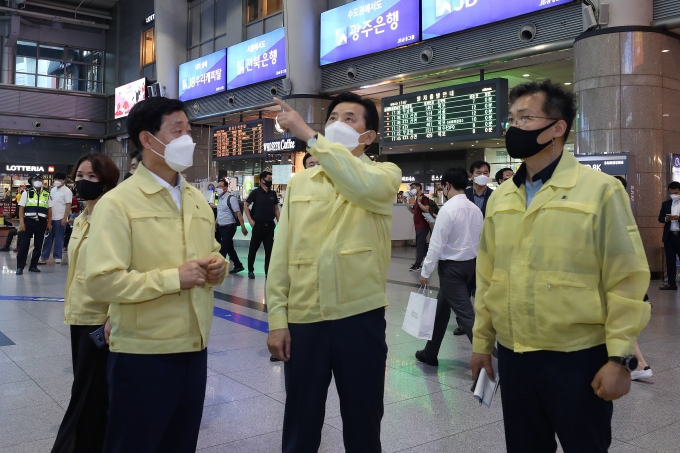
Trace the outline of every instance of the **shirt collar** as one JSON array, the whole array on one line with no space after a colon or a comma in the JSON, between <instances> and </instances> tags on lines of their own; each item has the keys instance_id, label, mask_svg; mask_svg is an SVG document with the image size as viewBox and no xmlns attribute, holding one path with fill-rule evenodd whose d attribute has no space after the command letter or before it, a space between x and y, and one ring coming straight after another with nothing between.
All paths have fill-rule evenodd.
<instances>
[{"instance_id":1,"label":"shirt collar","mask_svg":"<svg viewBox=\"0 0 680 453\"><path fill-rule=\"evenodd\" d=\"M531 182L535 182L540 181L544 184L552 177L562 157L562 154L549 165L539 172L534 175ZM513 178L513 182L518 188L527 181L527 176L526 163L522 163L522 164Z\"/></svg>"}]
</instances>

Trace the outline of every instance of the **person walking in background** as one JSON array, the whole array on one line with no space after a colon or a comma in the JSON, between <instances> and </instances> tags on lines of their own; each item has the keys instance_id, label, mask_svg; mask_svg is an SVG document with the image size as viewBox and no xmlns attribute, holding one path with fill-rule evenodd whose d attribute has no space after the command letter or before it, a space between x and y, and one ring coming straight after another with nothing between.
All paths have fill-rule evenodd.
<instances>
[{"instance_id":1,"label":"person walking in background","mask_svg":"<svg viewBox=\"0 0 680 453\"><path fill-rule=\"evenodd\" d=\"M414 263L408 270L414 272L419 271L422 267L422 262L426 255L427 251L427 237L430 232L430 225L423 215L423 213L429 213L430 209L429 198L424 195L422 188L422 184L415 182L410 185L409 201L413 203L406 206L409 211L413 216L416 235L416 259Z\"/></svg>"},{"instance_id":2,"label":"person walking in background","mask_svg":"<svg viewBox=\"0 0 680 453\"><path fill-rule=\"evenodd\" d=\"M88 247L85 277L88 294L95 300L109 304L111 331L107 377L109 385L109 408L104 453L195 452L202 418L207 376L207 348L214 307L213 286L223 282L227 264L219 252L220 246L214 239L215 222L211 210L202 194L179 174L192 166L195 145L190 134L190 126L182 101L154 96L135 105L127 118L127 130L135 146L143 151L144 157L134 176L107 194L98 202L90 230L89 242L97 247Z\"/></svg>"},{"instance_id":3,"label":"person walking in background","mask_svg":"<svg viewBox=\"0 0 680 453\"><path fill-rule=\"evenodd\" d=\"M45 236L45 232L52 228L52 210L53 202L48 191L43 189L43 179L42 175L37 175L29 179L30 189L25 190L19 202L19 216L20 224L19 231L23 233L19 235L20 240L19 249L17 257L17 275L22 275L27 261L31 240L33 240L34 247L30 264L29 272L41 273L37 266L40 257Z\"/></svg>"},{"instance_id":4,"label":"person walking in background","mask_svg":"<svg viewBox=\"0 0 680 453\"><path fill-rule=\"evenodd\" d=\"M667 283L659 288L661 290L677 290L676 278L677 270L676 264L677 256L680 255L680 182L674 181L669 184L668 189L669 195L671 199L663 202L660 211L658 221L664 224L664 228L662 240L664 247L666 260L667 278Z\"/></svg>"},{"instance_id":5,"label":"person walking in background","mask_svg":"<svg viewBox=\"0 0 680 453\"><path fill-rule=\"evenodd\" d=\"M249 279L255 279L254 266L257 253L261 245L264 244L265 258L265 275L267 278L274 239L274 235L276 226L274 219L278 222L280 217L280 213L277 196L271 188L273 183L272 172L264 171L259 175L260 181L260 186L252 191L246 200L244 210L251 226L252 227L248 258L248 275Z\"/></svg>"},{"instance_id":6,"label":"person walking in background","mask_svg":"<svg viewBox=\"0 0 680 453\"><path fill-rule=\"evenodd\" d=\"M68 223L71 210L73 195L72 191L65 185L66 179L66 174L61 172L54 175L54 186L49 193L52 200L52 227L45 239L40 260L37 264L45 264L51 253L57 265L61 265L65 234L65 230Z\"/></svg>"},{"instance_id":7,"label":"person walking in background","mask_svg":"<svg viewBox=\"0 0 680 453\"><path fill-rule=\"evenodd\" d=\"M227 183L223 180L219 180L216 192L218 199L217 209L218 211L217 222L220 230L221 244L220 254L225 257L228 255L230 260L235 266L229 273L234 274L244 271L244 267L239 259L234 247L233 238L237 230L237 225L240 225L241 231L244 236L248 234L241 211L239 206L238 199L227 191Z\"/></svg>"},{"instance_id":8,"label":"person walking in background","mask_svg":"<svg viewBox=\"0 0 680 453\"><path fill-rule=\"evenodd\" d=\"M372 162L363 152L377 137L379 117L375 103L352 93L342 93L329 104L325 136L315 133L292 108L279 99L274 100L283 109L277 118L280 126L307 143L308 152L317 158L321 166L298 173L289 183L273 253L271 273L266 288L269 328L267 344L272 356L284 362L286 399L283 426L282 451L286 453L317 453L319 449L329 383L334 375L340 402L345 452L351 453L381 453L380 426L384 411L383 403L387 349L385 338L386 279L390 258L393 201L401 181L401 170L394 164Z\"/></svg>"},{"instance_id":9,"label":"person walking in background","mask_svg":"<svg viewBox=\"0 0 680 453\"><path fill-rule=\"evenodd\" d=\"M650 272L641 238L624 187L609 176L580 164L577 159L563 149L576 115L575 97L559 84L545 81L520 84L512 89L505 138L507 151L511 158L525 160L512 180L501 185L489 200L478 251L473 354L470 363L474 379L482 372L494 379L491 354L498 341L498 372L502 383L505 436L508 453L556 452L556 434L565 453L607 452L611 443L612 402L628 393L631 385L631 372L637 365L634 353L636 339L649 320L650 307L642 301L649 284Z\"/></svg>"},{"instance_id":10,"label":"person walking in background","mask_svg":"<svg viewBox=\"0 0 680 453\"><path fill-rule=\"evenodd\" d=\"M506 181L512 179L514 175L514 171L510 168L503 168L497 172L495 176L496 182L500 185Z\"/></svg>"},{"instance_id":11,"label":"person walking in background","mask_svg":"<svg viewBox=\"0 0 680 453\"><path fill-rule=\"evenodd\" d=\"M493 192L488 186L490 171L490 167L489 163L482 161L476 161L471 164L469 174L473 183L471 187L466 188L465 193L468 199L474 203L482 212L485 217L487 204L489 198Z\"/></svg>"},{"instance_id":12,"label":"person walking in background","mask_svg":"<svg viewBox=\"0 0 680 453\"><path fill-rule=\"evenodd\" d=\"M472 343L472 329L475 317L474 311L467 287L470 281L475 278L475 262L483 220L482 212L466 198L465 191L469 177L464 168L450 168L443 175L441 181L444 196L447 200L439 213L430 242L430 246L421 271L420 284L425 288L429 283L429 279L437 264L440 284L437 302L437 308L432 340L428 341L424 349L416 352L416 358L420 361L432 366L438 366L438 353L449 322L451 311L455 313L459 325Z\"/></svg>"},{"instance_id":13,"label":"person walking in background","mask_svg":"<svg viewBox=\"0 0 680 453\"><path fill-rule=\"evenodd\" d=\"M81 157L74 168L72 178L75 182L79 194L86 202L86 211L75 220L69 252L70 260L64 302L64 322L70 326L71 349L74 379L71 392L71 398L52 449L52 453L93 452L102 452L106 431L108 403L108 388L106 374L106 369L109 353L108 346L98 348L89 335L99 327L105 325L109 304L90 298L84 279L76 277L85 275L90 223L94 215L95 206L104 194L116 186L120 176L120 172L110 157L101 153L92 153Z\"/></svg>"}]
</instances>

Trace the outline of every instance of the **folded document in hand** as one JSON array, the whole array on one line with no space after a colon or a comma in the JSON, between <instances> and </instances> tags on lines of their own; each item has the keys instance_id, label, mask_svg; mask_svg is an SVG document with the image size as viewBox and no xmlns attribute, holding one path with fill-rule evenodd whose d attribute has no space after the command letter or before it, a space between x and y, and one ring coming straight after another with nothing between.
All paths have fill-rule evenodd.
<instances>
[{"instance_id":1,"label":"folded document in hand","mask_svg":"<svg viewBox=\"0 0 680 453\"><path fill-rule=\"evenodd\" d=\"M488 375L484 369L481 369L474 389L474 397L482 406L482 404L489 408L492 406L493 398L497 391L499 385L498 360L496 357L492 356L492 363L495 379L493 380L489 379Z\"/></svg>"}]
</instances>

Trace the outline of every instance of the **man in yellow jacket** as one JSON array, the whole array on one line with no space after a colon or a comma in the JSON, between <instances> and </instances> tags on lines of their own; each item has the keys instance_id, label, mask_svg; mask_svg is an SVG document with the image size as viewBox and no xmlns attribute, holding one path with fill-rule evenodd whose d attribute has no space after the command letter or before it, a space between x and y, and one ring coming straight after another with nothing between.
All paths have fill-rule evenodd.
<instances>
[{"instance_id":1,"label":"man in yellow jacket","mask_svg":"<svg viewBox=\"0 0 680 453\"><path fill-rule=\"evenodd\" d=\"M133 176L102 197L92 221L85 276L88 293L93 299L110 304L109 311L111 330L109 344L111 353L108 361L109 407L104 453L195 452L201 420L207 377L207 348L213 313L213 285L221 283L225 275L226 263L214 238L214 216L202 193L187 183L179 173L193 164L194 144L190 135L190 126L181 101L164 98L152 98L134 105L127 120L129 134L136 147L143 150L143 161Z\"/></svg>"},{"instance_id":2,"label":"man in yellow jacket","mask_svg":"<svg viewBox=\"0 0 680 453\"><path fill-rule=\"evenodd\" d=\"M309 153L318 160L319 166L297 173L289 184L274 246L267 287L269 327L268 347L274 357L285 362L285 384L287 395L283 428L283 453L317 452L320 444L328 388L333 374L340 399L344 444L346 452L381 453L380 435L387 350L385 339L386 276L391 254L392 205L401 181L401 170L392 163L375 163L364 155L364 149L375 140L379 120L375 104L352 93L342 93L329 106L325 137L312 130L293 109L279 99L275 100L284 111L277 117L279 125L307 143Z\"/></svg>"},{"instance_id":3,"label":"man in yellow jacket","mask_svg":"<svg viewBox=\"0 0 680 453\"><path fill-rule=\"evenodd\" d=\"M556 452L556 434L565 453L606 452L611 442L612 401L625 395L630 389L630 372L635 369L637 360L633 355L637 337L649 320L650 308L643 300L649 284L650 273L640 236L623 186L614 178L581 165L563 147L575 117L574 95L547 80L518 85L510 93L511 106L507 123L506 144L509 156L525 160L514 178L501 185L489 199L477 258L477 285L471 366L474 377L485 371L491 376L491 353L498 340L498 365L502 391L506 444L508 453Z\"/></svg>"}]
</instances>

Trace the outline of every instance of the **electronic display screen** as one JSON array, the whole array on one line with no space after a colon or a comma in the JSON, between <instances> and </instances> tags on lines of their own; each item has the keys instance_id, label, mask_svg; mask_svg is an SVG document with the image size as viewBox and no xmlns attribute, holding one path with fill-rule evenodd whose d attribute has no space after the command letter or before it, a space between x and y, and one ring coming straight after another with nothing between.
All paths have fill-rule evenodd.
<instances>
[{"instance_id":1,"label":"electronic display screen","mask_svg":"<svg viewBox=\"0 0 680 453\"><path fill-rule=\"evenodd\" d=\"M180 65L179 70L179 98L182 102L207 96L224 91L226 88L226 48L205 56Z\"/></svg>"},{"instance_id":2,"label":"electronic display screen","mask_svg":"<svg viewBox=\"0 0 680 453\"><path fill-rule=\"evenodd\" d=\"M352 2L325 12L321 14L320 49L320 65L325 65L402 46L420 41L420 7L419 0L356 0Z\"/></svg>"},{"instance_id":3,"label":"electronic display screen","mask_svg":"<svg viewBox=\"0 0 680 453\"><path fill-rule=\"evenodd\" d=\"M264 142L273 139L273 128L274 120L270 118L266 118L258 120L231 124L212 128L213 140L212 146L213 150L213 159L247 157L252 157L263 153L264 146Z\"/></svg>"},{"instance_id":4,"label":"electronic display screen","mask_svg":"<svg viewBox=\"0 0 680 453\"><path fill-rule=\"evenodd\" d=\"M285 77L287 72L286 57L285 28L281 28L260 36L227 48L227 89L230 90L249 85L269 80Z\"/></svg>"},{"instance_id":5,"label":"electronic display screen","mask_svg":"<svg viewBox=\"0 0 680 453\"><path fill-rule=\"evenodd\" d=\"M487 81L466 84L386 98L382 99L382 145L395 146L449 141L450 142L503 137L502 120L507 117L508 91L507 79L492 79Z\"/></svg>"},{"instance_id":6,"label":"electronic display screen","mask_svg":"<svg viewBox=\"0 0 680 453\"><path fill-rule=\"evenodd\" d=\"M143 78L119 87L115 88L115 94L114 98L115 110L114 115L116 119L127 116L134 105L139 102L145 99L146 95L146 79Z\"/></svg>"},{"instance_id":7,"label":"electronic display screen","mask_svg":"<svg viewBox=\"0 0 680 453\"><path fill-rule=\"evenodd\" d=\"M422 0L422 39L425 40L507 19L552 7L569 3L574 0Z\"/></svg>"}]
</instances>

